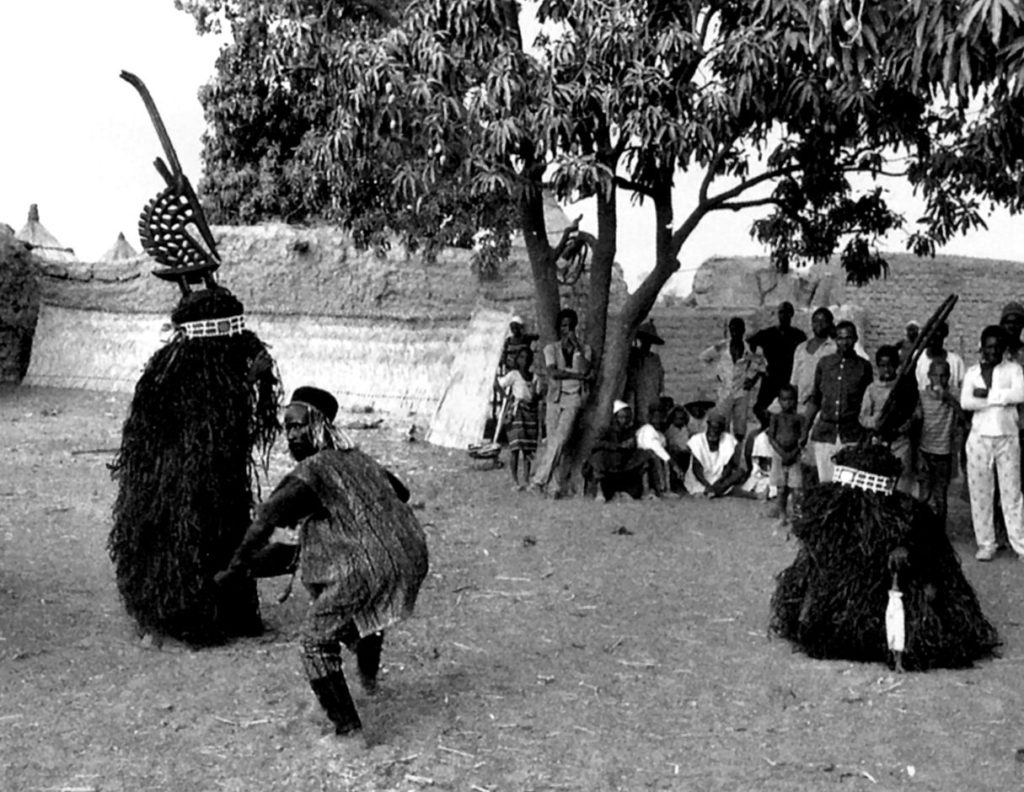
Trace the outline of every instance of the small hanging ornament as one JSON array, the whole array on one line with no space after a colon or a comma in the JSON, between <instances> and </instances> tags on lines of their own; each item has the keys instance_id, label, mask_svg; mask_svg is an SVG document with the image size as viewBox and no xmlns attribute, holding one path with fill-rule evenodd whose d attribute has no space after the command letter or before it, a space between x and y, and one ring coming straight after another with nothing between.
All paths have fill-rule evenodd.
<instances>
[{"instance_id":1,"label":"small hanging ornament","mask_svg":"<svg viewBox=\"0 0 1024 792\"><path fill-rule=\"evenodd\" d=\"M887 644L889 650L892 654L896 672L903 672L902 656L905 646L905 613L903 603L903 593L898 589L897 577L894 573L892 587L889 591L885 617Z\"/></svg>"}]
</instances>

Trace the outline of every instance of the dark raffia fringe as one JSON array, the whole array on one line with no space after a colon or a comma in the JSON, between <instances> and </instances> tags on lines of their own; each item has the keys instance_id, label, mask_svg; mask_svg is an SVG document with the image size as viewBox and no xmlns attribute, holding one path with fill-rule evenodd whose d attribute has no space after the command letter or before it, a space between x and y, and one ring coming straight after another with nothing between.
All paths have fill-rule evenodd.
<instances>
[{"instance_id":1,"label":"dark raffia fringe","mask_svg":"<svg viewBox=\"0 0 1024 792\"><path fill-rule=\"evenodd\" d=\"M278 431L279 385L269 379L252 385L246 380L251 362L266 347L253 333L247 331L235 336L172 341L154 354L139 380L123 429L121 449L112 466L112 475L119 485L108 544L122 600L143 632L157 632L200 645L219 642L231 633L230 621L251 621L259 615L246 611L258 606L251 592L234 592L234 610L211 580L227 563L250 522L258 451L265 461ZM216 317L221 306L189 304L192 315L177 321Z\"/></svg>"},{"instance_id":2,"label":"dark raffia fringe","mask_svg":"<svg viewBox=\"0 0 1024 792\"><path fill-rule=\"evenodd\" d=\"M807 492L801 516L793 530L801 545L794 563L777 576L777 586L771 601L771 631L791 641L810 657L891 663L886 641L885 612L891 582L890 553L899 546L908 550L907 563L900 569L898 582L906 614L906 646L902 663L907 670L966 667L993 654L999 643L997 632L982 612L974 591L962 573L959 558L930 508L904 493L882 495L827 483Z\"/></svg>"}]
</instances>

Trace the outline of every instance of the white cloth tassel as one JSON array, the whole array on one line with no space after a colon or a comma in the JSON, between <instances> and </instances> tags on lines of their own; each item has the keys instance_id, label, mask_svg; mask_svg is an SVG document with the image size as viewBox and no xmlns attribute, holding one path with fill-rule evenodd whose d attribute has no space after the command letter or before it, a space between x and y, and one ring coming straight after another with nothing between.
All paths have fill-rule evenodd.
<instances>
[{"instance_id":1,"label":"white cloth tassel","mask_svg":"<svg viewBox=\"0 0 1024 792\"><path fill-rule=\"evenodd\" d=\"M893 589L888 592L888 600L885 617L887 640L889 650L893 652L903 652L905 644L905 618L902 594L899 590Z\"/></svg>"}]
</instances>

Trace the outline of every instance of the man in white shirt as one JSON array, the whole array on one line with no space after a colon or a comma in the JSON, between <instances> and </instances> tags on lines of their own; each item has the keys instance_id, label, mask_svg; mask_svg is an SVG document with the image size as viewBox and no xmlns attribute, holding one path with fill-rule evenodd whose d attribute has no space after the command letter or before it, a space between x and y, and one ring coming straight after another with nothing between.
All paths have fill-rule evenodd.
<instances>
[{"instance_id":1,"label":"man in white shirt","mask_svg":"<svg viewBox=\"0 0 1024 792\"><path fill-rule=\"evenodd\" d=\"M1018 362L1003 359L1008 344L1005 330L997 325L989 325L982 333L981 362L971 367L965 374L961 394L961 405L964 410L972 412L971 430L966 443L968 484L970 491L972 519L978 549L975 557L980 561L990 561L996 556L997 548L993 519L994 467L999 479L1002 512L1011 546L1018 556L1024 556L1024 496L1021 492L1020 475L1020 443L1018 429L1018 405L1024 402L1024 370Z\"/></svg>"},{"instance_id":2,"label":"man in white shirt","mask_svg":"<svg viewBox=\"0 0 1024 792\"><path fill-rule=\"evenodd\" d=\"M716 410L712 410L706 418L707 426L706 430L691 437L688 443L692 456L690 467L685 476L685 483L688 493L714 498L729 494L733 487L743 481L744 477L743 471L736 458L739 445L734 437L726 431L727 420L725 416Z\"/></svg>"},{"instance_id":3,"label":"man in white shirt","mask_svg":"<svg viewBox=\"0 0 1024 792\"><path fill-rule=\"evenodd\" d=\"M637 449L650 451L654 458L650 472L653 479L650 483L650 492L658 496L670 493L670 473L681 479L685 476L685 472L672 457L667 446L667 440L664 432L668 424L666 412L658 401L648 405L647 413L650 420L641 426L636 433Z\"/></svg>"}]
</instances>

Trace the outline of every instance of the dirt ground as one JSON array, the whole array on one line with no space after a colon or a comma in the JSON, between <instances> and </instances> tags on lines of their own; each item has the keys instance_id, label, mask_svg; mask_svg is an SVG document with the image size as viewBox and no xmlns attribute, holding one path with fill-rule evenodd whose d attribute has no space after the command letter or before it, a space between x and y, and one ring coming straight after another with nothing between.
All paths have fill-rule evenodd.
<instances>
[{"instance_id":1,"label":"dirt ground","mask_svg":"<svg viewBox=\"0 0 1024 792\"><path fill-rule=\"evenodd\" d=\"M739 500L611 503L542 500L511 492L507 470L482 470L464 454L406 441L408 423L355 433L360 444L407 478L430 541L432 568L415 617L388 634L381 692L371 700L354 688L366 728L363 742L324 736L327 723L301 675L296 638L306 598L301 592L277 605L284 578L262 584L266 635L202 652L167 644L158 650L141 645L119 602L105 546L114 491L107 468L116 446L128 398L97 393L7 387L0 397L0 789L80 792L158 790L360 790L495 792L627 790L1006 790L1024 787L1024 565L1006 556L986 565L974 562L965 507L955 500L953 529L966 573L1004 641L1000 657L971 670L895 675L883 666L809 660L766 632L773 576L791 561L796 548L761 515L761 503ZM272 462L272 481L288 468L282 449Z\"/></svg>"}]
</instances>

